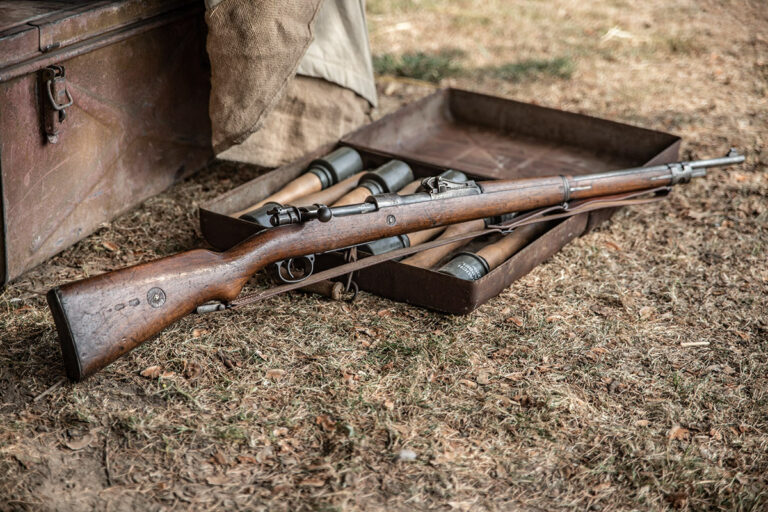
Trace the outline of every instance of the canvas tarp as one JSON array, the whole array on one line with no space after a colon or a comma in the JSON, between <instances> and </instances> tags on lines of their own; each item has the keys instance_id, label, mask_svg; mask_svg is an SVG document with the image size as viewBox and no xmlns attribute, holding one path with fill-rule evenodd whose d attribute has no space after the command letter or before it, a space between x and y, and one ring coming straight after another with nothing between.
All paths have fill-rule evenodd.
<instances>
[{"instance_id":1,"label":"canvas tarp","mask_svg":"<svg viewBox=\"0 0 768 512\"><path fill-rule=\"evenodd\" d=\"M269 167L281 164L340 136L368 120L368 113L376 101L363 0L208 0L206 18L209 30L207 46L211 62L212 82L210 110L214 151L221 157Z\"/></svg>"}]
</instances>

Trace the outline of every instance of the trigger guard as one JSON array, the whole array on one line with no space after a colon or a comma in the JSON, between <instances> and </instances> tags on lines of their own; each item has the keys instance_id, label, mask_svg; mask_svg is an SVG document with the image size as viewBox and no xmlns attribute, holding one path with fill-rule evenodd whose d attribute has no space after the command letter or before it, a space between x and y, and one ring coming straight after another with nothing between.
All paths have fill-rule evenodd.
<instances>
[{"instance_id":1,"label":"trigger guard","mask_svg":"<svg viewBox=\"0 0 768 512\"><path fill-rule=\"evenodd\" d=\"M286 260L281 260L275 263L277 270L278 278L285 283L298 283L310 277L314 272L315 255L311 253L311 255L302 256L297 258L290 258ZM293 269L299 260L302 264L302 268L304 271L304 275L298 277L293 273Z\"/></svg>"}]
</instances>

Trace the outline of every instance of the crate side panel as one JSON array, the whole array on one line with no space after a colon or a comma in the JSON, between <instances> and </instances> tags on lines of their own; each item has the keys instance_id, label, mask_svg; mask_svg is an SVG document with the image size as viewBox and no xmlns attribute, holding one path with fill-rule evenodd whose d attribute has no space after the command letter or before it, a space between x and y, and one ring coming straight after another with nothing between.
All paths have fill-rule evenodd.
<instances>
[{"instance_id":1,"label":"crate side panel","mask_svg":"<svg viewBox=\"0 0 768 512\"><path fill-rule=\"evenodd\" d=\"M163 27L63 62L67 70L67 83L75 102L63 124L57 145L46 143L40 129L40 100L36 75L27 75L2 84L2 114L0 118L0 149L5 213L7 274L13 278L92 232L102 222L166 188L175 181L203 165L210 157L210 126L207 113L208 72L204 46L204 22L189 18L183 22Z\"/></svg>"}]
</instances>

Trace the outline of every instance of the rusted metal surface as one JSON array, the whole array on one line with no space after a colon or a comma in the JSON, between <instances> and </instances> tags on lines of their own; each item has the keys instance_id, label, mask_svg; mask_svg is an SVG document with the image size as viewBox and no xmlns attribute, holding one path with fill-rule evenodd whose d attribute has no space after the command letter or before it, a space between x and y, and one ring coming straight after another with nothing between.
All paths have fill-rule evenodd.
<instances>
[{"instance_id":1,"label":"rusted metal surface","mask_svg":"<svg viewBox=\"0 0 768 512\"><path fill-rule=\"evenodd\" d=\"M530 177L547 174L580 174L641 165L676 141L674 136L610 121L455 89L446 89L429 96L354 132L344 138L342 142L379 152L384 152L414 161L452 168L489 178Z\"/></svg>"},{"instance_id":2,"label":"rusted metal surface","mask_svg":"<svg viewBox=\"0 0 768 512\"><path fill-rule=\"evenodd\" d=\"M40 39L40 50L45 51L55 48L64 47L104 33L166 12L181 5L191 3L187 0L170 0L160 1L128 0L103 2L105 1L90 1L78 3L75 8L63 10L49 16L31 21L30 24L38 27Z\"/></svg>"},{"instance_id":3,"label":"rusted metal surface","mask_svg":"<svg viewBox=\"0 0 768 512\"><path fill-rule=\"evenodd\" d=\"M87 4L87 1L69 0L4 0L0 5L0 31L19 26L49 15L66 10L74 8L79 4Z\"/></svg>"},{"instance_id":4,"label":"rusted metal surface","mask_svg":"<svg viewBox=\"0 0 768 512\"><path fill-rule=\"evenodd\" d=\"M5 234L2 246L4 256L2 277L9 280L87 235L104 222L201 167L211 156L208 112L209 73L205 48L205 25L196 8L185 16L175 15L164 20L153 17L150 28L110 34L109 45L100 37L73 45L74 53L63 50L0 70L0 166ZM66 85L75 101L60 128L58 144L49 144L41 127L43 102L39 84L38 67L52 60L66 68ZM22 67L29 72L12 79Z\"/></svg>"},{"instance_id":5,"label":"rusted metal surface","mask_svg":"<svg viewBox=\"0 0 768 512\"><path fill-rule=\"evenodd\" d=\"M449 89L439 91L346 136L341 142L359 149L367 166L379 165L391 158L399 158L411 165L416 176L431 176L449 167L477 178L523 178L563 174L576 175L674 161L677 157L680 141L676 136L595 118L458 90ZM559 223L521 251L479 280L470 282L428 270L390 261L361 271L356 278L361 289L396 300L450 313L463 314L471 311L494 296L556 252L571 240L610 217L614 210L607 209L576 216ZM245 223L225 215L250 202L258 201L301 172L315 154L299 162L267 174L203 206L200 213L203 236L217 248L226 249L246 237L250 228ZM341 256L330 254L317 259L319 268L343 262Z\"/></svg>"},{"instance_id":6,"label":"rusted metal surface","mask_svg":"<svg viewBox=\"0 0 768 512\"><path fill-rule=\"evenodd\" d=\"M95 38L103 38L108 34L125 33L128 29L146 24L149 20L166 16L173 12L193 9L202 15L202 4L193 0L165 0L148 2L141 0L86 0L42 1L6 0L0 4L0 68L22 63L27 64L10 76L8 69L0 76L0 80L6 80L14 76L27 73L34 57L50 57L50 52L63 49L68 49L67 54L61 54L58 58L71 58L77 54L77 48L68 48L85 42L81 51L92 51Z\"/></svg>"},{"instance_id":7,"label":"rusted metal surface","mask_svg":"<svg viewBox=\"0 0 768 512\"><path fill-rule=\"evenodd\" d=\"M0 31L0 66L22 61L38 54L38 44L39 38L37 28L27 25L23 26L15 27Z\"/></svg>"}]
</instances>

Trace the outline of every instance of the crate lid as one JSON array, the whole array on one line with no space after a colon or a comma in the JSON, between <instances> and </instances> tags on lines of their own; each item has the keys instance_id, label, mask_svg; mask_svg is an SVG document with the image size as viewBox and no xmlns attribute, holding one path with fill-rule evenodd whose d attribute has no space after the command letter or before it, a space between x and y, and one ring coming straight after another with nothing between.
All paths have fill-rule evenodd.
<instances>
[{"instance_id":1,"label":"crate lid","mask_svg":"<svg viewBox=\"0 0 768 512\"><path fill-rule=\"evenodd\" d=\"M57 49L80 43L118 29L153 18L183 6L198 3L194 0L160 0L156 1L138 0L55 0L51 1L5 0L0 5L0 68L20 63Z\"/></svg>"}]
</instances>

